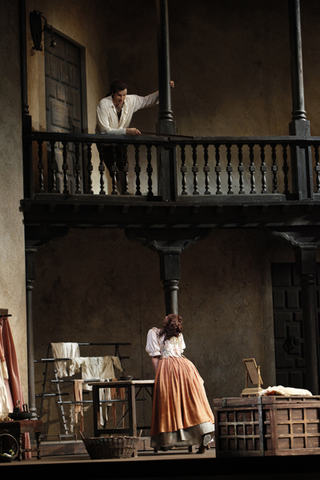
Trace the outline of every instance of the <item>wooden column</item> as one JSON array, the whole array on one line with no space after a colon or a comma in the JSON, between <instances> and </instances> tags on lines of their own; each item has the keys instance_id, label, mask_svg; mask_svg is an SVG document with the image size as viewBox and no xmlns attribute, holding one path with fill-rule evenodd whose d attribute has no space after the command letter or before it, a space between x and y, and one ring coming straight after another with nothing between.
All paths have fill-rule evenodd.
<instances>
[{"instance_id":1,"label":"wooden column","mask_svg":"<svg viewBox=\"0 0 320 480\"><path fill-rule=\"evenodd\" d=\"M290 135L301 136L310 136L310 123L307 119L305 108L303 73L301 29L300 6L300 0L288 0L289 23L291 61L292 104L293 109L292 114L292 120L289 126L289 131ZM300 199L313 198L312 163L311 156L311 148L303 148L292 146L291 151L293 193Z\"/></svg>"},{"instance_id":2,"label":"wooden column","mask_svg":"<svg viewBox=\"0 0 320 480\"><path fill-rule=\"evenodd\" d=\"M158 71L159 93L159 107L158 122L156 127L157 133L174 134L176 129L175 123L173 120L173 113L171 108L170 69L169 38L168 9L167 0L156 0L158 29ZM168 148L158 147L158 192L163 200L172 201L176 200L176 194L177 190L176 183L176 155L175 148Z\"/></svg>"},{"instance_id":3,"label":"wooden column","mask_svg":"<svg viewBox=\"0 0 320 480\"><path fill-rule=\"evenodd\" d=\"M208 236L211 230L206 228L200 229L178 229L159 229L129 228L125 231L128 239L138 241L152 250L158 253L160 264L160 276L165 294L165 301L166 315L173 313L178 314L178 301L179 281L181 277L181 270L180 257L182 252L198 240Z\"/></svg>"},{"instance_id":4,"label":"wooden column","mask_svg":"<svg viewBox=\"0 0 320 480\"><path fill-rule=\"evenodd\" d=\"M168 9L167 0L156 0L158 28L158 70L159 92L159 109L157 129L159 133L175 133L175 123L173 120L173 113L171 107L171 95L170 82L171 78L170 71L169 36Z\"/></svg>"},{"instance_id":5,"label":"wooden column","mask_svg":"<svg viewBox=\"0 0 320 480\"><path fill-rule=\"evenodd\" d=\"M173 313L178 315L178 301L179 281L181 277L181 270L180 257L181 249L173 248L168 251L159 251L160 269L160 278L163 284L163 288L165 293L165 297L166 315Z\"/></svg>"},{"instance_id":6,"label":"wooden column","mask_svg":"<svg viewBox=\"0 0 320 480\"><path fill-rule=\"evenodd\" d=\"M21 95L22 111L22 115L29 115L28 97L27 78L27 58L26 35L26 9L25 0L19 0L19 31L20 53L20 65L21 87Z\"/></svg>"},{"instance_id":7,"label":"wooden column","mask_svg":"<svg viewBox=\"0 0 320 480\"><path fill-rule=\"evenodd\" d=\"M33 180L32 151L32 142L27 136L32 132L32 120L29 114L28 95L27 70L27 57L26 34L26 9L25 0L19 0L19 32L20 54L20 67L21 89L21 102L22 122L23 144L23 167L24 189L24 198L33 198L34 193Z\"/></svg>"},{"instance_id":8,"label":"wooden column","mask_svg":"<svg viewBox=\"0 0 320 480\"><path fill-rule=\"evenodd\" d=\"M26 281L27 323L27 344L28 366L28 386L29 400L28 398L29 410L33 419L37 418L35 386L34 359L34 344L33 321L33 311L32 307L34 282L35 276L35 255L38 249L34 247L26 247Z\"/></svg>"}]
</instances>

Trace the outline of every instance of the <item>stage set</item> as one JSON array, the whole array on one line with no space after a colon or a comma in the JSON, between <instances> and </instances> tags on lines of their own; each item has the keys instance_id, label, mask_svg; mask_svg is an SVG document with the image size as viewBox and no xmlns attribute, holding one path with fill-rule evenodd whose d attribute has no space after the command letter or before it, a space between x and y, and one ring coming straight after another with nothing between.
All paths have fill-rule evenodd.
<instances>
[{"instance_id":1,"label":"stage set","mask_svg":"<svg viewBox=\"0 0 320 480\"><path fill-rule=\"evenodd\" d=\"M320 468L320 397L311 395L308 391L282 387L269 387L265 391L261 387L260 369L254 359L244 359L246 370L246 384L240 397L214 399L213 406L215 421L215 437L204 454L198 455L195 447L173 448L168 451L154 451L150 446L150 438L140 435L149 427L137 425L136 410L139 395L143 392L152 395L154 381L130 379L108 382L109 389L122 389L125 393L121 399L121 406L126 402L126 408L123 412L126 422L121 418L117 429L102 427L100 417L102 404L100 390L105 388L105 382L93 382L93 409L94 437L76 441L40 442L42 421L18 420L0 423L0 435L6 432L18 439L21 446L20 451L14 460L0 463L0 473L8 476L28 473L38 477L50 474L64 478L74 475L78 478L95 479L106 478L111 479L144 478L153 479L169 478L262 479L312 479L319 478ZM121 438L137 439L134 443L108 447L103 450L91 441L99 442L100 435L104 435L106 439ZM28 451L22 446L21 435L27 431L33 436L31 458L25 460L22 454Z\"/></svg>"}]
</instances>

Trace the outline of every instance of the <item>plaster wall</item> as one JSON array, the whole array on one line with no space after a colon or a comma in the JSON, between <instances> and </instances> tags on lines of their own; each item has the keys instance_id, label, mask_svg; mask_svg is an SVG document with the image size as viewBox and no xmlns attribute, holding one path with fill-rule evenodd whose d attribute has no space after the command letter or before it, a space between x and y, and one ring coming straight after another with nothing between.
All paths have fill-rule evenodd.
<instances>
[{"instance_id":1,"label":"plaster wall","mask_svg":"<svg viewBox=\"0 0 320 480\"><path fill-rule=\"evenodd\" d=\"M8 2L1 0L0 5L2 13L0 20L1 39L0 46L0 64L1 78L0 87L1 91L0 98L0 202L0 263L1 267L0 286L0 308L7 309L12 316L9 320L17 354L24 397L26 402L28 397L27 366L26 319L25 269L24 252L24 236L23 217L19 209L20 200L23 196L21 125L21 104L18 11L18 2Z\"/></svg>"},{"instance_id":2,"label":"plaster wall","mask_svg":"<svg viewBox=\"0 0 320 480\"><path fill-rule=\"evenodd\" d=\"M58 239L47 245L37 254L37 267L34 294L35 358L43 358L46 354L46 345L52 342L69 341L97 343L130 342L130 346L120 347L121 354L130 358L122 361L126 373L138 378L154 378L151 362L145 351L146 334L150 327L161 326L165 313L164 294L160 278L158 255L142 245L128 240L122 230L73 230L64 238ZM245 373L242 359L254 357L260 366L265 387L275 384L275 366L271 272L271 262L295 262L293 248L285 241L254 230L214 230L211 235L184 251L181 257L181 279L179 285L179 314L184 318L184 334L187 346L185 354L197 367L204 380L209 401L222 396L239 396L244 387ZM61 428L59 412L52 398L44 401L43 416L49 436L58 434ZM81 356L113 355L113 347L99 346L81 347ZM36 390L40 393L42 386L44 365L36 364ZM139 405L139 414L144 425L150 418L150 404ZM92 412L90 407L85 415L85 434L92 434ZM46 392L55 392L55 385L48 383ZM48 378L53 378L51 365ZM116 370L116 377L120 377L120 372Z\"/></svg>"}]
</instances>

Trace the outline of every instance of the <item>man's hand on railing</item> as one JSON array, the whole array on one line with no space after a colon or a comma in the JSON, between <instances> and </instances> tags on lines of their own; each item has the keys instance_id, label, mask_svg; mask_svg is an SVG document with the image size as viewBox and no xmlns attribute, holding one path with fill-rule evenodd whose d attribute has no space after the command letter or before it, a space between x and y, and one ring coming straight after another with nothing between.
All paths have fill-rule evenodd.
<instances>
[{"instance_id":1,"label":"man's hand on railing","mask_svg":"<svg viewBox=\"0 0 320 480\"><path fill-rule=\"evenodd\" d=\"M126 134L130 135L135 136L141 135L141 133L138 129L134 128L126 128Z\"/></svg>"}]
</instances>

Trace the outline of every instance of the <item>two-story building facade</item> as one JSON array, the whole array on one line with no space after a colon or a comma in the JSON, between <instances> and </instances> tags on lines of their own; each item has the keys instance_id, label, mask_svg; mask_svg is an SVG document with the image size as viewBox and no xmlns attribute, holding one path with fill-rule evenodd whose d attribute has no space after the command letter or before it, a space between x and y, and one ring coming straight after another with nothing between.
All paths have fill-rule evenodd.
<instances>
[{"instance_id":1,"label":"two-story building facade","mask_svg":"<svg viewBox=\"0 0 320 480\"><path fill-rule=\"evenodd\" d=\"M0 307L12 312L11 326L17 343L23 385L32 410L36 410L35 394L41 390L42 371L33 366L33 359L43 357L47 343L61 341L131 343L126 370L138 378L152 378L152 367L144 348L147 329L160 324L166 313L179 312L185 320L186 355L196 364L204 379L209 398L240 395L245 382L243 359L254 357L261 368L265 387L279 383L319 392L317 267L319 232L320 189L318 83L320 65L317 27L320 8L315 1L179 1L130 1L54 2L30 0L3 3L1 54L3 78L1 152L2 227L0 237L3 270ZM129 83L129 93L146 95L159 89L159 105L136 113L131 124L142 131L141 137L118 136L107 138L115 152L120 143L127 165L127 191L119 195L115 174L112 179L99 157L96 144L107 142L104 136L95 135L96 106L116 77ZM59 431L58 411L46 403L44 419L50 424L50 433ZM39 11L40 33L30 27L30 13ZM169 79L175 80L175 88L170 92Z\"/></svg>"}]
</instances>

